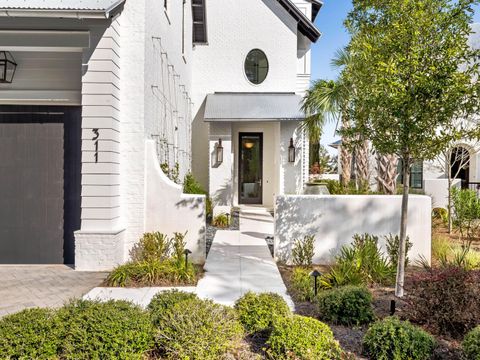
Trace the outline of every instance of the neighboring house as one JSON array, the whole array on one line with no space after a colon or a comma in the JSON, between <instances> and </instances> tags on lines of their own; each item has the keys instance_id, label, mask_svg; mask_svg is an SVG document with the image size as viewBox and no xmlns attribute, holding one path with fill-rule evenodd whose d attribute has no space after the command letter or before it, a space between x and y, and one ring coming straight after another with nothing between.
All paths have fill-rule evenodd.
<instances>
[{"instance_id":1,"label":"neighboring house","mask_svg":"<svg viewBox=\"0 0 480 360\"><path fill-rule=\"evenodd\" d=\"M301 119L300 100L310 81L310 44L321 35L312 23L321 6L317 0L185 0L181 1L135 0L0 0L0 99L0 263L66 263L85 270L108 269L128 259L130 248L145 231L187 232L187 244L195 261L202 262L205 257L205 200L203 196L182 195L181 186L170 181L160 169L160 164L169 169L178 168L179 179L192 170L213 195L218 205L257 203L272 207L275 194L300 192L307 175L308 143L296 128ZM288 162L289 146L295 147L295 162ZM2 72L3 56L9 59L7 72ZM13 80L9 69L16 64Z\"/></svg>"}]
</instances>

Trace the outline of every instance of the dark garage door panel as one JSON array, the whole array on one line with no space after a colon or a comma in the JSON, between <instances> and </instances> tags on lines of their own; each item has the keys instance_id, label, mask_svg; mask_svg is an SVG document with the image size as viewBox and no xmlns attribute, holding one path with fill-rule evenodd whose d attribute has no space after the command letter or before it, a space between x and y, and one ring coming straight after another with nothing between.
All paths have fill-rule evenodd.
<instances>
[{"instance_id":1,"label":"dark garage door panel","mask_svg":"<svg viewBox=\"0 0 480 360\"><path fill-rule=\"evenodd\" d=\"M62 123L0 123L0 263L37 264L64 263L64 234L63 225L64 203L64 168L63 159L64 127Z\"/></svg>"}]
</instances>

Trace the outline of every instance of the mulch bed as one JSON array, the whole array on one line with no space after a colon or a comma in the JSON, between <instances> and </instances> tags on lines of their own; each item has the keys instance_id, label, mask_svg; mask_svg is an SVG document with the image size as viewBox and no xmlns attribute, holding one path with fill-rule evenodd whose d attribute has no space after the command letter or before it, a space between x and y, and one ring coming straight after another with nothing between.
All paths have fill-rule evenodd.
<instances>
[{"instance_id":1,"label":"mulch bed","mask_svg":"<svg viewBox=\"0 0 480 360\"><path fill-rule=\"evenodd\" d=\"M230 223L229 227L225 228L220 228L216 227L211 224L211 221L207 221L206 232L206 251L207 257L209 252L215 236L217 230L239 230L239 210L234 210L232 211L230 219Z\"/></svg>"},{"instance_id":2,"label":"mulch bed","mask_svg":"<svg viewBox=\"0 0 480 360\"><path fill-rule=\"evenodd\" d=\"M326 322L331 328L337 341L338 341L343 349L355 355L355 359L364 360L368 359L362 353L362 339L369 326L349 327ZM395 315L404 318L403 312L404 312L405 303L394 296L394 287L388 287L374 286L370 288L374 299L373 304L374 312L378 318L383 318L390 315L390 304L392 299L396 299L396 310ZM290 279L294 266L278 265L279 269L288 292L295 304L296 313L300 315L313 317L318 319L319 315L315 304L311 302L300 302L291 288ZM437 337L438 346L435 350L431 360L458 360L462 358L459 341L444 337ZM405 284L406 292L408 290L410 276L421 269L410 267L406 275ZM328 272L329 266L315 266L315 268L321 272Z\"/></svg>"}]
</instances>

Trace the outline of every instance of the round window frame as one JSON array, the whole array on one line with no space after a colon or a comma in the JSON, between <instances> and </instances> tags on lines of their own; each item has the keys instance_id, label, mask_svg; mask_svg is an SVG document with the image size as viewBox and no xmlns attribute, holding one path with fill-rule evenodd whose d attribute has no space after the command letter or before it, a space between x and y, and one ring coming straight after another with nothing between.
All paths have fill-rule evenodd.
<instances>
[{"instance_id":1,"label":"round window frame","mask_svg":"<svg viewBox=\"0 0 480 360\"><path fill-rule=\"evenodd\" d=\"M262 49L256 48L249 50L247 54L245 55L243 63L243 72L246 79L251 85L258 86L264 83L268 76L270 71L270 63L268 57L265 52ZM257 51L264 55L265 59L267 63L267 70L265 76L263 80L257 83L254 82L250 80L247 74L246 69L246 62L249 55L255 51Z\"/></svg>"}]
</instances>

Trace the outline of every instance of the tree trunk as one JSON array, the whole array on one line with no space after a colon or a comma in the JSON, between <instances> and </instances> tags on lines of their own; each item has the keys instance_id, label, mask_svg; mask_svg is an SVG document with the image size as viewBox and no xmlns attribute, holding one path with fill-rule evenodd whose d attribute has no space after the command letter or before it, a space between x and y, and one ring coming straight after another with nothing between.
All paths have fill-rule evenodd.
<instances>
[{"instance_id":1,"label":"tree trunk","mask_svg":"<svg viewBox=\"0 0 480 360\"><path fill-rule=\"evenodd\" d=\"M452 201L451 194L452 180L451 173L452 172L448 171L448 179L447 184L448 190L447 188L448 194L448 206L447 204L448 210L447 208L448 214L448 233L451 234L452 230Z\"/></svg>"},{"instance_id":2,"label":"tree trunk","mask_svg":"<svg viewBox=\"0 0 480 360\"><path fill-rule=\"evenodd\" d=\"M377 175L376 179L378 184L378 191L388 195L392 195L396 194L397 178L397 169L398 159L396 155L383 155L379 154L377 158Z\"/></svg>"},{"instance_id":3,"label":"tree trunk","mask_svg":"<svg viewBox=\"0 0 480 360\"><path fill-rule=\"evenodd\" d=\"M348 187L350 183L351 179L351 174L352 156L349 141L345 134L342 138L342 144L340 148L340 160L341 168L340 181L343 187ZM343 112L343 119L342 126L345 130L349 128L349 121L348 116L346 112Z\"/></svg>"},{"instance_id":4,"label":"tree trunk","mask_svg":"<svg viewBox=\"0 0 480 360\"><path fill-rule=\"evenodd\" d=\"M355 160L356 160L355 172L356 176L357 184L360 189L367 189L369 186L369 147L367 141L362 141L356 148L355 154L356 154Z\"/></svg>"},{"instance_id":5,"label":"tree trunk","mask_svg":"<svg viewBox=\"0 0 480 360\"><path fill-rule=\"evenodd\" d=\"M403 156L402 173L403 171L403 190L401 212L400 237L399 248L399 252L397 268L396 283L395 295L398 297L404 297L404 285L405 269L406 247L408 212L409 189L410 175L410 160L408 156Z\"/></svg>"}]
</instances>

